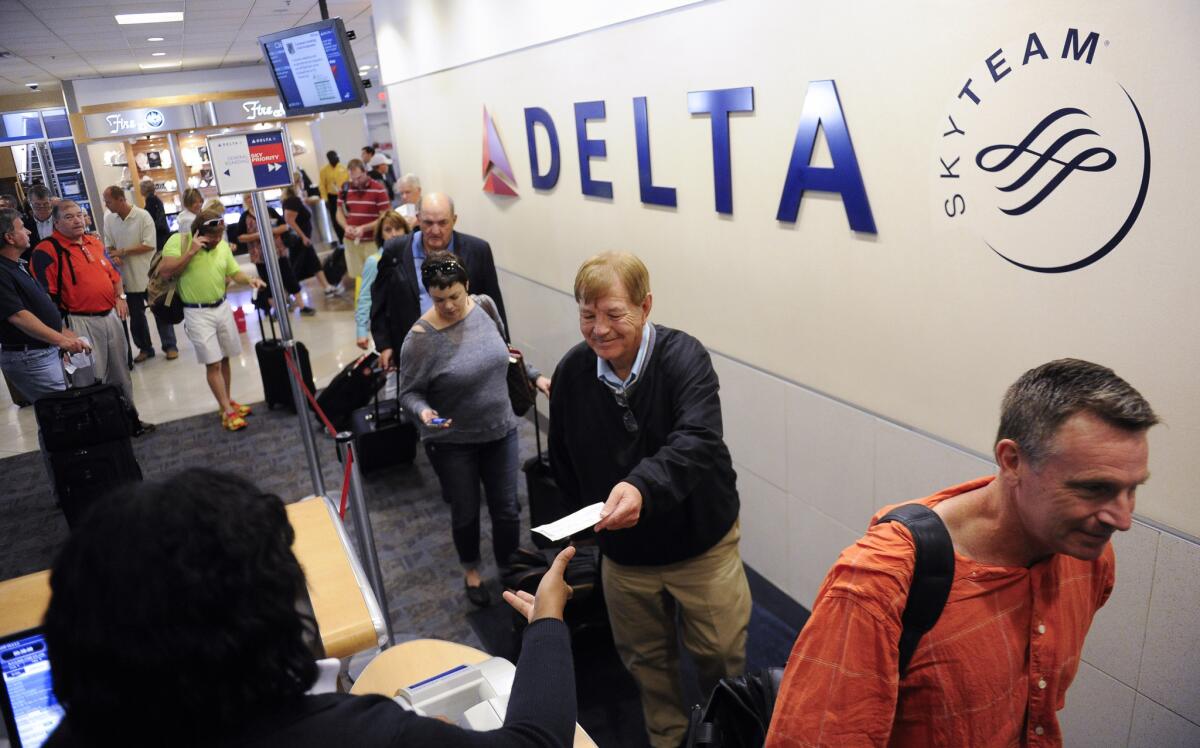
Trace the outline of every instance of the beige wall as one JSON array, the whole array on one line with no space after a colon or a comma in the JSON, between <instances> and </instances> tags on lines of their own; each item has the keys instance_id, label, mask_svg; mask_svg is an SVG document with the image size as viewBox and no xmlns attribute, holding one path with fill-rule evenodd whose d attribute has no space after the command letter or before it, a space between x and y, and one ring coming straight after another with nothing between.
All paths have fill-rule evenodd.
<instances>
[{"instance_id":1,"label":"beige wall","mask_svg":"<svg viewBox=\"0 0 1200 748\"><path fill-rule=\"evenodd\" d=\"M1153 479L1140 496L1139 514L1198 536L1197 490L1200 438L1200 320L1200 256L1189 220L1200 153L1193 147L1200 74L1190 35L1200 21L1200 7L1180 0L1147 6L1075 2L970 4L861 2L844 6L746 1L699 4L504 54L406 80L387 74L396 156L430 190L450 190L457 201L461 229L490 239L502 268L565 292L581 259L596 251L620 246L641 254L653 272L656 319L688 330L723 355L987 456L1002 391L1021 371L1052 358L1075 355L1111 365L1144 393L1167 421L1151 437ZM990 253L977 231L948 224L940 217L946 185L937 178L943 124L965 79L985 80L984 59L999 47L1019 58L1026 34L1037 30L1054 60L1070 27L1102 35L1092 68L1135 96L1151 137L1153 165L1145 208L1127 238L1107 258L1075 273L1043 274L1017 269ZM851 233L839 198L811 193L794 225L774 219L808 81L836 79L878 228L877 236ZM687 113L687 91L753 85L757 111L732 118L734 216L714 213L709 118ZM544 193L531 189L522 109L542 106L554 116L561 144L562 172L556 188ZM581 196L572 104L605 99L608 119L590 123L589 135L607 140L608 158L592 160L592 177L614 182L612 201ZM631 98L648 96L654 182L678 189L677 209L644 206L639 199ZM481 192L481 111L490 110L516 174L520 199L496 198ZM1090 221L1062 215L1034 238L1052 249L1093 228ZM375 9L383 71L402 70L384 36L405 34L381 3ZM425 25L423 38L454 42L453 29L434 20ZM490 19L498 33L534 19L496 12ZM1015 69L1002 91L1019 90L1038 67ZM1078 175L1071 190L1098 183ZM1055 90L1066 106L1072 91ZM1123 151L1121 168L1134 161Z\"/></svg>"}]
</instances>

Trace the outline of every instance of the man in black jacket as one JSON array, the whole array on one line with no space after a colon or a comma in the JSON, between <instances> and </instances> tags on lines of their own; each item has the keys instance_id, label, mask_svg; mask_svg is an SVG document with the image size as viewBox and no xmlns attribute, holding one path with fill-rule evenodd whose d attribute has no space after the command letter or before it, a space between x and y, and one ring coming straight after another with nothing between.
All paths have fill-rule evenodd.
<instances>
[{"instance_id":1,"label":"man in black jacket","mask_svg":"<svg viewBox=\"0 0 1200 748\"><path fill-rule=\"evenodd\" d=\"M33 186L29 191L29 210L23 217L24 227L30 231L30 249L21 257L30 263L32 248L42 241L50 237L54 230L54 220L52 214L54 201L49 190L43 185L39 184Z\"/></svg>"},{"instance_id":2,"label":"man in black jacket","mask_svg":"<svg viewBox=\"0 0 1200 748\"><path fill-rule=\"evenodd\" d=\"M455 254L467 270L470 294L488 294L494 301L508 331L508 323L490 245L487 241L474 236L454 231L456 219L453 200L446 194L432 193L421 199L419 210L419 230L412 234L391 239L385 245L378 264L378 274L371 288L371 331L383 367L390 368L399 360L399 349L409 330L420 316L432 306L432 301L421 280L421 265L429 252L445 250Z\"/></svg>"},{"instance_id":3,"label":"man in black jacket","mask_svg":"<svg viewBox=\"0 0 1200 748\"><path fill-rule=\"evenodd\" d=\"M746 635L752 601L739 552L739 500L729 451L724 443L718 380L704 345L686 333L647 322L652 304L648 271L638 258L628 253L606 253L587 260L578 271L574 286L584 340L563 357L552 380L549 447L552 470L569 506L605 502L595 529L603 557L602 581L617 650L639 687L650 742L655 748L679 745L688 725L680 690L675 615L680 612L682 640L697 664L703 693L709 693L719 679L744 671Z\"/></svg>"}]
</instances>

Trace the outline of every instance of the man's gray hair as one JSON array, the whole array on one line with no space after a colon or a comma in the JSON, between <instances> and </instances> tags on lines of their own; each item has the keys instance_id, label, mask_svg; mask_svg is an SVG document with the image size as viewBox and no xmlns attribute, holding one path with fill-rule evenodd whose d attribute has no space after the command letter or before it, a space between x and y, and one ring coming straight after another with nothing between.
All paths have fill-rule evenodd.
<instances>
[{"instance_id":1,"label":"man's gray hair","mask_svg":"<svg viewBox=\"0 0 1200 748\"><path fill-rule=\"evenodd\" d=\"M15 222L19 219L21 219L21 215L17 210L5 208L0 210L0 246L12 246L4 237L13 232L15 228Z\"/></svg>"},{"instance_id":2,"label":"man's gray hair","mask_svg":"<svg viewBox=\"0 0 1200 748\"><path fill-rule=\"evenodd\" d=\"M1088 361L1067 358L1049 362L1026 372L1008 390L1003 398L1001 418L996 440L1012 439L1036 467L1050 455L1052 438L1061 424L1076 413L1087 412L1113 426L1131 432L1145 431L1159 422L1158 417L1140 393L1110 369Z\"/></svg>"},{"instance_id":3,"label":"man's gray hair","mask_svg":"<svg viewBox=\"0 0 1200 748\"><path fill-rule=\"evenodd\" d=\"M406 186L419 189L421 186L419 178L416 174L410 172L405 174L400 178L399 183L402 188Z\"/></svg>"},{"instance_id":4,"label":"man's gray hair","mask_svg":"<svg viewBox=\"0 0 1200 748\"><path fill-rule=\"evenodd\" d=\"M56 222L60 219L62 212L71 207L81 208L76 201L68 199L63 199L54 205L51 215L54 222Z\"/></svg>"}]
</instances>

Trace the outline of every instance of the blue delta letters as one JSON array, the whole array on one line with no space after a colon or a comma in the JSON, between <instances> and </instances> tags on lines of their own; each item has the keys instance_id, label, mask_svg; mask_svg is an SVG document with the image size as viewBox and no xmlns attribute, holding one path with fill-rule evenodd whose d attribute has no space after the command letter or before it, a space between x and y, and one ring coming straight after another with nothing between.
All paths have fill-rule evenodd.
<instances>
[{"instance_id":1,"label":"blue delta letters","mask_svg":"<svg viewBox=\"0 0 1200 748\"><path fill-rule=\"evenodd\" d=\"M776 216L779 221L794 223L798 218L800 203L806 190L840 194L851 230L867 233L877 233L865 187L834 80L811 81L803 103L800 121ZM688 111L693 115L708 116L711 122L713 178L715 211L728 215L733 213L730 131L730 113L755 111L753 87L734 88L688 92ZM560 175L561 151L556 125L547 110L539 107L525 108L525 123L533 188L548 191L556 186ZM593 198L612 199L613 183L591 178L591 159L607 157L606 141L588 134L588 121L606 119L605 100L574 103L575 127L582 193ZM677 196L675 188L654 184L652 175L647 97L634 97L633 104L640 197L642 203L676 208ZM824 131L832 159L833 167L813 167L811 161L818 131ZM549 145L545 169L538 147L536 128L543 128Z\"/></svg>"}]
</instances>

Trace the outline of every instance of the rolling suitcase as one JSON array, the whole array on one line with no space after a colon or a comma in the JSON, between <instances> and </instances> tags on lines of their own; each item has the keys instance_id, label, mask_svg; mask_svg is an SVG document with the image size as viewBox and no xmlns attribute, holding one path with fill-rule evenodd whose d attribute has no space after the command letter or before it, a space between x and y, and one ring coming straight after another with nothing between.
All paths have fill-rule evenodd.
<instances>
[{"instance_id":1,"label":"rolling suitcase","mask_svg":"<svg viewBox=\"0 0 1200 748\"><path fill-rule=\"evenodd\" d=\"M33 405L45 450L54 453L129 438L133 432L131 408L117 385L100 383L85 387L69 389L43 396Z\"/></svg>"},{"instance_id":2,"label":"rolling suitcase","mask_svg":"<svg viewBox=\"0 0 1200 748\"><path fill-rule=\"evenodd\" d=\"M69 527L74 528L91 508L108 492L129 482L141 481L143 476L134 454L130 438L127 437L62 451L49 451L48 456L53 476L55 492Z\"/></svg>"},{"instance_id":3,"label":"rolling suitcase","mask_svg":"<svg viewBox=\"0 0 1200 748\"><path fill-rule=\"evenodd\" d=\"M540 422L535 409L534 416L537 454L524 463L522 469L526 476L527 490L530 514L530 526L534 527L555 521L574 511L579 507L568 507L558 487L550 467L548 455L543 454L540 436ZM559 547L562 543L556 543L537 533L531 533L531 538L535 546L540 549ZM578 535L579 538L590 536L591 530Z\"/></svg>"},{"instance_id":4,"label":"rolling suitcase","mask_svg":"<svg viewBox=\"0 0 1200 748\"><path fill-rule=\"evenodd\" d=\"M281 406L296 412L289 381L291 374L284 356L283 341L278 338L275 328L274 319L268 315L272 332L272 339L266 340L262 322L262 312L258 309L258 318L262 340L254 344L264 391L264 397L269 410ZM308 351L302 342L294 341L294 353L305 384L310 393L315 391Z\"/></svg>"},{"instance_id":5,"label":"rolling suitcase","mask_svg":"<svg viewBox=\"0 0 1200 748\"><path fill-rule=\"evenodd\" d=\"M351 431L354 435L356 453L360 470L364 474L382 467L400 464L411 464L415 458L418 435L415 426L407 420L398 399L381 403L376 392L373 404L355 410L352 415Z\"/></svg>"},{"instance_id":6,"label":"rolling suitcase","mask_svg":"<svg viewBox=\"0 0 1200 748\"><path fill-rule=\"evenodd\" d=\"M317 397L317 403L326 416L338 431L351 429L353 412L369 404L373 395L377 393L385 375L376 368L379 354L372 352L364 355L347 366L332 379L329 384Z\"/></svg>"}]
</instances>

